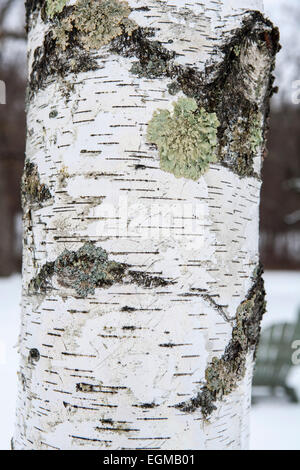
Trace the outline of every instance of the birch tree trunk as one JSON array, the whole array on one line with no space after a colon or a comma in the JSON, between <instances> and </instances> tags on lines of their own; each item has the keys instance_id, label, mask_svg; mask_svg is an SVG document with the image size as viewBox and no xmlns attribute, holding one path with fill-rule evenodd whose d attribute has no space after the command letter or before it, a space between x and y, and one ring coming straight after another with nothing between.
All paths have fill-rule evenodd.
<instances>
[{"instance_id":1,"label":"birch tree trunk","mask_svg":"<svg viewBox=\"0 0 300 470\"><path fill-rule=\"evenodd\" d=\"M247 449L252 370L265 302L258 247L260 176L273 80L272 73L278 45L278 30L262 15L262 0L127 0L27 0L28 44L27 151L22 190L24 217L23 287L18 406L13 447L21 449Z\"/></svg>"}]
</instances>

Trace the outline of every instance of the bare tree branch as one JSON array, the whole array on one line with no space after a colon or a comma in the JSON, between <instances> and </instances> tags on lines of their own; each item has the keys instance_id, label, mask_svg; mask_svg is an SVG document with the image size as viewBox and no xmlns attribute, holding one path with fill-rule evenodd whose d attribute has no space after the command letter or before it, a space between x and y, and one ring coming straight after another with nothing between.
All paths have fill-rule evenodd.
<instances>
[{"instance_id":1,"label":"bare tree branch","mask_svg":"<svg viewBox=\"0 0 300 470\"><path fill-rule=\"evenodd\" d=\"M0 32L0 40L5 39L10 39L25 40L26 38L25 32L21 31L3 30L1 31Z\"/></svg>"}]
</instances>

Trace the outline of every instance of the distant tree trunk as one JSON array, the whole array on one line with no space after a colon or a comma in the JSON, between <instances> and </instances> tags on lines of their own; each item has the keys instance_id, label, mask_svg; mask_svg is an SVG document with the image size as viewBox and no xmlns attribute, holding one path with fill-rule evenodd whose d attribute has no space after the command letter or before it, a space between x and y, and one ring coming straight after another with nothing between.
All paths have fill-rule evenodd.
<instances>
[{"instance_id":1,"label":"distant tree trunk","mask_svg":"<svg viewBox=\"0 0 300 470\"><path fill-rule=\"evenodd\" d=\"M19 247L21 241L20 237L21 233L17 233L17 224L18 216L21 212L20 195L20 180L24 164L25 136L25 116L24 107L25 81L20 74L18 68L19 64L4 64L0 65L0 76L7 85L6 90L6 104L0 104L0 213L1 220L0 233L0 238L1 242L0 251L0 276L7 276L20 271L21 265L21 251Z\"/></svg>"},{"instance_id":2,"label":"distant tree trunk","mask_svg":"<svg viewBox=\"0 0 300 470\"><path fill-rule=\"evenodd\" d=\"M0 229L0 236L1 242L0 253L1 259L0 276L7 276L11 275L14 271L13 246L14 240L12 236L13 231L12 216L10 212L10 203L8 195L7 180L6 182L7 173L7 169L6 167L7 161L3 155L0 162L0 210L1 218L6 222L1 224Z\"/></svg>"},{"instance_id":3,"label":"distant tree trunk","mask_svg":"<svg viewBox=\"0 0 300 470\"><path fill-rule=\"evenodd\" d=\"M23 180L24 234L20 385L14 449L241 449L247 448L252 368L265 304L258 250L260 175L269 107L273 84L272 71L278 46L278 32L261 13L261 0L213 1L109 0L27 1L29 71L27 155Z\"/></svg>"}]
</instances>

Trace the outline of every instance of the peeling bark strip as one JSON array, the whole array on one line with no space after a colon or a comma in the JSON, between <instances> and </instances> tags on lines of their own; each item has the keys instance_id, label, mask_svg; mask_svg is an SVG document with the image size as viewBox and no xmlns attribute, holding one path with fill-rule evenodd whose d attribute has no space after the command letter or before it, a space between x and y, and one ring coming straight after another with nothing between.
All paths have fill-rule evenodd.
<instances>
[{"instance_id":1,"label":"peeling bark strip","mask_svg":"<svg viewBox=\"0 0 300 470\"><path fill-rule=\"evenodd\" d=\"M270 95L273 91L272 71L278 44L278 31L262 15L262 0L93 0L26 1L28 25L28 53L27 154L23 182L24 228L22 319L20 350L19 392L13 445L15 449L173 449L246 449L248 444L248 422L254 354L264 307L264 291L259 266L258 243L260 180Z\"/></svg>"},{"instance_id":2,"label":"peeling bark strip","mask_svg":"<svg viewBox=\"0 0 300 470\"><path fill-rule=\"evenodd\" d=\"M255 353L259 340L261 327L260 326L262 318L266 310L264 283L262 276L263 271L260 265L255 272L252 286L245 300L238 306L236 316L235 325L232 331L232 337L226 348L222 358L215 357L207 367L205 373L206 382L196 397L175 406L183 412L193 412L200 408L203 416L207 419L216 408L216 402L232 392L238 385L241 380L245 375L246 369L246 361L248 352Z\"/></svg>"},{"instance_id":3,"label":"peeling bark strip","mask_svg":"<svg viewBox=\"0 0 300 470\"><path fill-rule=\"evenodd\" d=\"M29 291L37 292L44 292L51 287L50 282L53 275L57 275L59 284L64 287L70 287L74 289L78 295L84 298L95 293L95 288L100 287L108 287L115 283L134 283L147 288L155 288L169 285L173 282L156 276L151 276L146 273L130 270L128 265L108 260L108 253L100 247L96 247L93 243L85 243L77 252L65 250L54 262L48 262L43 266L36 277L32 279L29 285Z\"/></svg>"}]
</instances>

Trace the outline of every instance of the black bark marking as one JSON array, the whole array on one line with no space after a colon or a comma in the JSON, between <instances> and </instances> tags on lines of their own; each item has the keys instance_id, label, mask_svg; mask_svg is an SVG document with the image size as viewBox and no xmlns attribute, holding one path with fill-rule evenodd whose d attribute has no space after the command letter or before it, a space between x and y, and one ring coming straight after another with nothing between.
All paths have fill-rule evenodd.
<instances>
[{"instance_id":1,"label":"black bark marking","mask_svg":"<svg viewBox=\"0 0 300 470\"><path fill-rule=\"evenodd\" d=\"M125 306L121 308L121 311L124 312L131 312L136 311L136 308L128 306Z\"/></svg>"},{"instance_id":2,"label":"black bark marking","mask_svg":"<svg viewBox=\"0 0 300 470\"><path fill-rule=\"evenodd\" d=\"M77 383L76 386L76 391L80 392L89 393L96 393L101 391L101 385L96 385L85 383Z\"/></svg>"},{"instance_id":3,"label":"black bark marking","mask_svg":"<svg viewBox=\"0 0 300 470\"><path fill-rule=\"evenodd\" d=\"M38 349L34 348L29 351L28 360L28 362L32 364L37 363L40 359L40 354Z\"/></svg>"},{"instance_id":4,"label":"black bark marking","mask_svg":"<svg viewBox=\"0 0 300 470\"><path fill-rule=\"evenodd\" d=\"M143 28L139 27L129 35L128 34L124 34L112 40L111 46L110 48L112 52L119 54L125 57L133 57L139 59L132 66L131 72L141 77L152 78L170 77L171 78L176 76L176 71L181 68L173 65L173 61L177 56L175 52L168 51L159 41L148 39L155 36L155 30L150 28Z\"/></svg>"},{"instance_id":5,"label":"black bark marking","mask_svg":"<svg viewBox=\"0 0 300 470\"><path fill-rule=\"evenodd\" d=\"M158 405L153 402L151 403L149 403L135 404L131 406L144 409L152 409L157 407L160 405Z\"/></svg>"}]
</instances>

